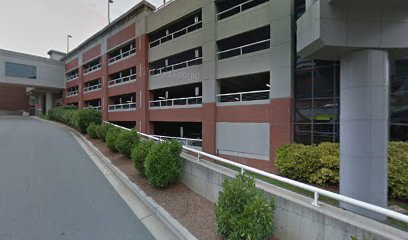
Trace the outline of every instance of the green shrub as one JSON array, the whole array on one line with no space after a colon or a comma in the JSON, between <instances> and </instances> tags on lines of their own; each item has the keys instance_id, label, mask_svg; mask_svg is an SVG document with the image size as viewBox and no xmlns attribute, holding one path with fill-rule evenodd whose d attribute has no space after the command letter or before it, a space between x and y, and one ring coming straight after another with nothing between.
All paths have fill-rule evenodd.
<instances>
[{"instance_id":1,"label":"green shrub","mask_svg":"<svg viewBox=\"0 0 408 240\"><path fill-rule=\"evenodd\" d=\"M290 144L278 149L276 163L277 168L281 174L292 179L322 185L337 185L339 182L339 144L333 143L320 143L322 144L306 146L301 144ZM388 193L391 198L403 200L408 200L408 142L390 142L388 148Z\"/></svg>"},{"instance_id":2,"label":"green shrub","mask_svg":"<svg viewBox=\"0 0 408 240\"><path fill-rule=\"evenodd\" d=\"M144 141L141 141L140 143L133 147L131 155L131 159L133 160L135 168L137 169L140 175L145 176L145 172L144 163L148 154L151 150L154 144L156 143L152 140L148 140Z\"/></svg>"},{"instance_id":3,"label":"green shrub","mask_svg":"<svg viewBox=\"0 0 408 240\"><path fill-rule=\"evenodd\" d=\"M335 185L339 183L339 145L335 143L322 142L315 147L318 155L319 164L315 167L319 168L313 173L309 176L308 181L311 183L315 183L321 185Z\"/></svg>"},{"instance_id":4,"label":"green shrub","mask_svg":"<svg viewBox=\"0 0 408 240\"><path fill-rule=\"evenodd\" d=\"M100 112L96 110L88 109L90 110L79 110L74 112L72 116L72 125L74 125L80 132L85 133L87 128L91 123L100 124L101 124L102 121L101 112Z\"/></svg>"},{"instance_id":5,"label":"green shrub","mask_svg":"<svg viewBox=\"0 0 408 240\"><path fill-rule=\"evenodd\" d=\"M50 110L48 113L50 119L56 121L64 123L73 127L83 133L86 133L87 128L91 123L100 124L102 120L101 119L101 112L94 110L80 110L73 106L62 106Z\"/></svg>"},{"instance_id":6,"label":"green shrub","mask_svg":"<svg viewBox=\"0 0 408 240\"><path fill-rule=\"evenodd\" d=\"M275 163L277 168L283 176L287 176L295 180L307 182L309 180L309 176L317 171L319 163L319 157L314 145L293 144L289 144L284 146L277 151L277 158Z\"/></svg>"},{"instance_id":7,"label":"green shrub","mask_svg":"<svg viewBox=\"0 0 408 240\"><path fill-rule=\"evenodd\" d=\"M73 106L59 106L61 107L57 107L48 111L48 115L50 119L56 121L68 124L69 125L71 125L71 121L72 115L75 111L78 111L77 107Z\"/></svg>"},{"instance_id":8,"label":"green shrub","mask_svg":"<svg viewBox=\"0 0 408 240\"><path fill-rule=\"evenodd\" d=\"M129 158L131 154L133 147L139 143L140 141L140 137L138 133L134 130L129 131L123 130L117 137L115 144L118 151L124 155Z\"/></svg>"},{"instance_id":9,"label":"green shrub","mask_svg":"<svg viewBox=\"0 0 408 240\"><path fill-rule=\"evenodd\" d=\"M388 192L390 196L396 199L408 200L408 142L392 142L389 144L388 155Z\"/></svg>"},{"instance_id":10,"label":"green shrub","mask_svg":"<svg viewBox=\"0 0 408 240\"><path fill-rule=\"evenodd\" d=\"M258 239L260 240L269 238L273 233L274 227L274 223L273 219L275 207L274 199L268 200L260 190L256 189L254 179L244 174L238 174L234 179L228 180L228 179L223 182L223 191L219 195L217 203L215 205L215 211L217 226L217 233L228 239L234 240L245 239Z\"/></svg>"},{"instance_id":11,"label":"green shrub","mask_svg":"<svg viewBox=\"0 0 408 240\"><path fill-rule=\"evenodd\" d=\"M106 123L102 123L104 124L99 125L96 131L97 131L97 137L103 140L104 141L106 141L106 136L109 130L114 127L113 125Z\"/></svg>"},{"instance_id":12,"label":"green shrub","mask_svg":"<svg viewBox=\"0 0 408 240\"><path fill-rule=\"evenodd\" d=\"M105 139L107 146L111 151L116 152L119 150L116 147L116 141L118 136L123 130L119 129L121 128L111 127L113 128L110 128L106 135L106 139Z\"/></svg>"},{"instance_id":13,"label":"green shrub","mask_svg":"<svg viewBox=\"0 0 408 240\"><path fill-rule=\"evenodd\" d=\"M179 177L181 173L182 165L182 159L180 155L182 148L181 144L176 141L166 141L161 143L154 145L151 150L147 156L144 164L145 170L146 175L152 185L157 188L165 188L176 181Z\"/></svg>"},{"instance_id":14,"label":"green shrub","mask_svg":"<svg viewBox=\"0 0 408 240\"><path fill-rule=\"evenodd\" d=\"M88 126L87 130L87 134L90 135L88 136L94 139L98 138L97 131L97 130L99 126L100 125L94 124L96 123L92 123Z\"/></svg>"}]
</instances>

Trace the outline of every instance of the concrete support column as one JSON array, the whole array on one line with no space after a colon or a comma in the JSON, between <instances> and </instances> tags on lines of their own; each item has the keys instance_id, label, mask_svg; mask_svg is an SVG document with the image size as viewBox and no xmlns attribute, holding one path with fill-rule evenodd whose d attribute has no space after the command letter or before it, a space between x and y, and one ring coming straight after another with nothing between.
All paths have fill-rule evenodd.
<instances>
[{"instance_id":1,"label":"concrete support column","mask_svg":"<svg viewBox=\"0 0 408 240\"><path fill-rule=\"evenodd\" d=\"M48 113L48 111L53 108L53 96L51 92L46 92L45 99L46 99L45 102L45 111L47 115Z\"/></svg>"},{"instance_id":2,"label":"concrete support column","mask_svg":"<svg viewBox=\"0 0 408 240\"><path fill-rule=\"evenodd\" d=\"M35 107L36 111L36 116L39 116L43 114L43 111L42 113L44 106L43 97L45 97L41 94L38 94L37 99L36 103L37 101L37 103ZM38 106L41 106L41 108L38 108Z\"/></svg>"},{"instance_id":3,"label":"concrete support column","mask_svg":"<svg viewBox=\"0 0 408 240\"><path fill-rule=\"evenodd\" d=\"M389 62L387 50L361 50L344 55L341 59L340 96L340 188L341 194L383 207L387 207L387 158L389 106L388 102L389 90ZM350 205L342 203L341 206L347 209L375 219L384 219L384 217Z\"/></svg>"}]
</instances>

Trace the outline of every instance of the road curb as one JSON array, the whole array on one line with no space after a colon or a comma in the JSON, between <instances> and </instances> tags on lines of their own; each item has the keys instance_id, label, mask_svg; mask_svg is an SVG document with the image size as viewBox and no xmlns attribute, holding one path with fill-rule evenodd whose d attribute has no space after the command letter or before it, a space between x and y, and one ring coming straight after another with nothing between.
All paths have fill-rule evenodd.
<instances>
[{"instance_id":1,"label":"road curb","mask_svg":"<svg viewBox=\"0 0 408 240\"><path fill-rule=\"evenodd\" d=\"M48 120L37 118L35 119L60 126L78 138L77 140L82 141L115 175L130 189L131 189L134 194L139 197L140 200L155 213L158 218L169 227L170 230L179 238L185 240L198 240L195 236L182 225L162 207L158 204L149 196L138 186L129 179L127 175L122 172L122 171L112 164L110 160L98 149L89 141L75 130L71 128L60 123Z\"/></svg>"}]
</instances>

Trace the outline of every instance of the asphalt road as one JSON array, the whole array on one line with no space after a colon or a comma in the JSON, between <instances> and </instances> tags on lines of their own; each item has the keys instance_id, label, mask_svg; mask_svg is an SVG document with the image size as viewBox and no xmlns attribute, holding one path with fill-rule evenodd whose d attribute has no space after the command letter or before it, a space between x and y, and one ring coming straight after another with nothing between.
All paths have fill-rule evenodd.
<instances>
[{"instance_id":1,"label":"asphalt road","mask_svg":"<svg viewBox=\"0 0 408 240\"><path fill-rule=\"evenodd\" d=\"M70 133L55 125L28 118L0 118L0 240L55 240L64 239L87 240L116 240L139 239L148 240L154 238L117 193L83 150Z\"/></svg>"}]
</instances>

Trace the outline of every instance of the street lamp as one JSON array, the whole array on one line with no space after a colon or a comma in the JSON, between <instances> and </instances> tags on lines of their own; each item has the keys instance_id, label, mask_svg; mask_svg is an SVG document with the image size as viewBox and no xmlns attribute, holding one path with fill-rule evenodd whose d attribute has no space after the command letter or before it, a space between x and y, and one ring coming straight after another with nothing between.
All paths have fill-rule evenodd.
<instances>
[{"instance_id":1,"label":"street lamp","mask_svg":"<svg viewBox=\"0 0 408 240\"><path fill-rule=\"evenodd\" d=\"M67 35L67 54L69 51L69 39L73 37L71 35Z\"/></svg>"},{"instance_id":2,"label":"street lamp","mask_svg":"<svg viewBox=\"0 0 408 240\"><path fill-rule=\"evenodd\" d=\"M113 4L113 0L108 0L108 23L109 25L111 21L110 20L110 4Z\"/></svg>"}]
</instances>

